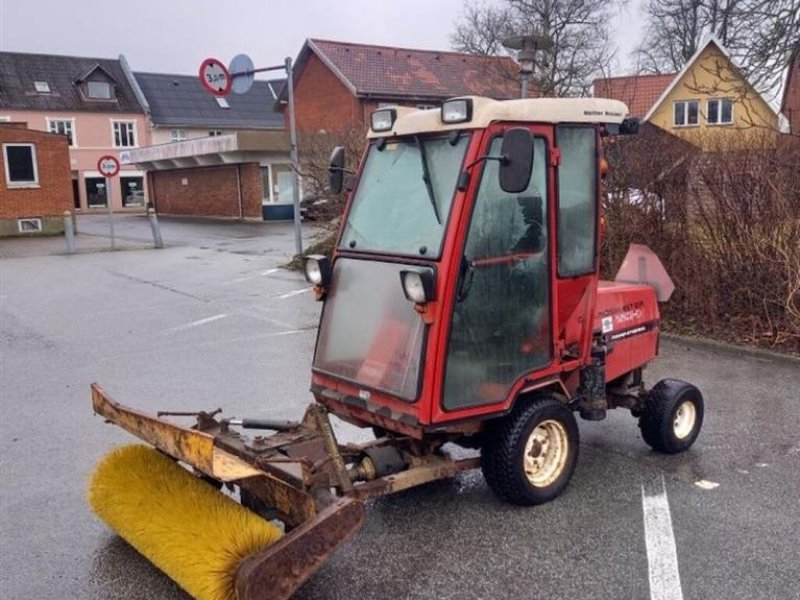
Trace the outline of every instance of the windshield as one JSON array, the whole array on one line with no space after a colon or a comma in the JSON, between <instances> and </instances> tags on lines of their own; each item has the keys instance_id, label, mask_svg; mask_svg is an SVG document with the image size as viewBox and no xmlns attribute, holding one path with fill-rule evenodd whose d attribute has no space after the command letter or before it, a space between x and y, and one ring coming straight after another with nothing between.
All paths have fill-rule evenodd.
<instances>
[{"instance_id":1,"label":"windshield","mask_svg":"<svg viewBox=\"0 0 800 600\"><path fill-rule=\"evenodd\" d=\"M410 401L416 399L424 333L424 322L414 310L414 305L404 297L398 272L414 267L410 265L339 258L334 264L331 285L321 319L314 368L368 387L382 390Z\"/></svg>"},{"instance_id":2,"label":"windshield","mask_svg":"<svg viewBox=\"0 0 800 600\"><path fill-rule=\"evenodd\" d=\"M345 226L340 247L361 250L418 256L438 256L457 180L469 139L469 135L461 135L453 145L448 138L426 139L415 137L387 142L381 150L378 143L371 144Z\"/></svg>"}]
</instances>

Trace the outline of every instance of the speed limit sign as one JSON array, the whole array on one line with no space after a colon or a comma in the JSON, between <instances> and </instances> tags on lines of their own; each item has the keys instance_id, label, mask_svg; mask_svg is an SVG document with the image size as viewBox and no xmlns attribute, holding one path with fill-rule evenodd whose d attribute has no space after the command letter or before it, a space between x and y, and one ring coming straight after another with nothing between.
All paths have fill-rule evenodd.
<instances>
[{"instance_id":1,"label":"speed limit sign","mask_svg":"<svg viewBox=\"0 0 800 600\"><path fill-rule=\"evenodd\" d=\"M117 175L120 169L120 164L116 157L112 155L105 155L98 160L97 167L98 171L105 177L113 177Z\"/></svg>"},{"instance_id":2,"label":"speed limit sign","mask_svg":"<svg viewBox=\"0 0 800 600\"><path fill-rule=\"evenodd\" d=\"M200 81L204 88L211 93L220 97L228 95L231 89L232 81L231 75L221 61L213 58L207 58L202 63L199 72Z\"/></svg>"}]
</instances>

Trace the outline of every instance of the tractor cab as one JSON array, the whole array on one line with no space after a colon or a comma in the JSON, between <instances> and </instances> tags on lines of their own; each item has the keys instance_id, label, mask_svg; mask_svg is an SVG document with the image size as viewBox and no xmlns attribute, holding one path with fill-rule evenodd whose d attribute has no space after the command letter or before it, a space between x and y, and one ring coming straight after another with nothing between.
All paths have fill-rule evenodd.
<instances>
[{"instance_id":1,"label":"tractor cab","mask_svg":"<svg viewBox=\"0 0 800 600\"><path fill-rule=\"evenodd\" d=\"M566 394L574 394L580 384L579 369L590 362L598 288L598 254L602 136L636 129L623 102L603 99L541 99L502 101L470 97L446 101L439 110L381 109L372 114L369 141L357 172L349 178L351 191L331 265L321 256L308 261L308 275L325 301L313 365L312 389L318 401L350 415L354 421L397 430L400 423L408 433L506 411L519 393L556 380ZM331 187L342 189L344 152L336 149L331 160Z\"/></svg>"}]
</instances>

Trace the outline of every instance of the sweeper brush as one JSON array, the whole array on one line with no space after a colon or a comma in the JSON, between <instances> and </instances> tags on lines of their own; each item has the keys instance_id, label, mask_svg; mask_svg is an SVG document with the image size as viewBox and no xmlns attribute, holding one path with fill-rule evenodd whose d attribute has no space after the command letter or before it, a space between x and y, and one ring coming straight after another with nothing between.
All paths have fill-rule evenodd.
<instances>
[{"instance_id":1,"label":"sweeper brush","mask_svg":"<svg viewBox=\"0 0 800 600\"><path fill-rule=\"evenodd\" d=\"M245 558L275 543L283 534L281 529L248 510L155 449L142 445L128 445L112 451L97 466L89 486L89 502L96 514L124 539L195 598L202 600L235 600L235 576L240 565Z\"/></svg>"}]
</instances>

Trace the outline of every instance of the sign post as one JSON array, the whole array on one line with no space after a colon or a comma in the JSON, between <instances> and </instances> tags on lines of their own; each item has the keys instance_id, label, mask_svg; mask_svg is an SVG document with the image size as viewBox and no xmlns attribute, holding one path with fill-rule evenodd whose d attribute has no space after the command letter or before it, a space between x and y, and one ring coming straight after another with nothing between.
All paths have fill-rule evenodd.
<instances>
[{"instance_id":1,"label":"sign post","mask_svg":"<svg viewBox=\"0 0 800 600\"><path fill-rule=\"evenodd\" d=\"M112 155L104 155L98 160L97 167L98 171L105 177L106 197L109 210L109 219L111 243L112 250L115 249L114 212L113 208L112 187L112 178L118 174L120 169L120 164L116 157Z\"/></svg>"},{"instance_id":2,"label":"sign post","mask_svg":"<svg viewBox=\"0 0 800 600\"><path fill-rule=\"evenodd\" d=\"M252 60L246 55L240 54L233 58L227 70L218 59L208 58L202 62L199 72L200 82L207 91L216 96L225 96L232 91L237 94L244 94L252 87L255 73L283 70L287 75L288 104L290 133L290 153L292 165L292 188L296 253L301 255L303 251L300 206L299 179L299 162L295 120L292 60L287 57L284 64L254 69Z\"/></svg>"}]
</instances>

